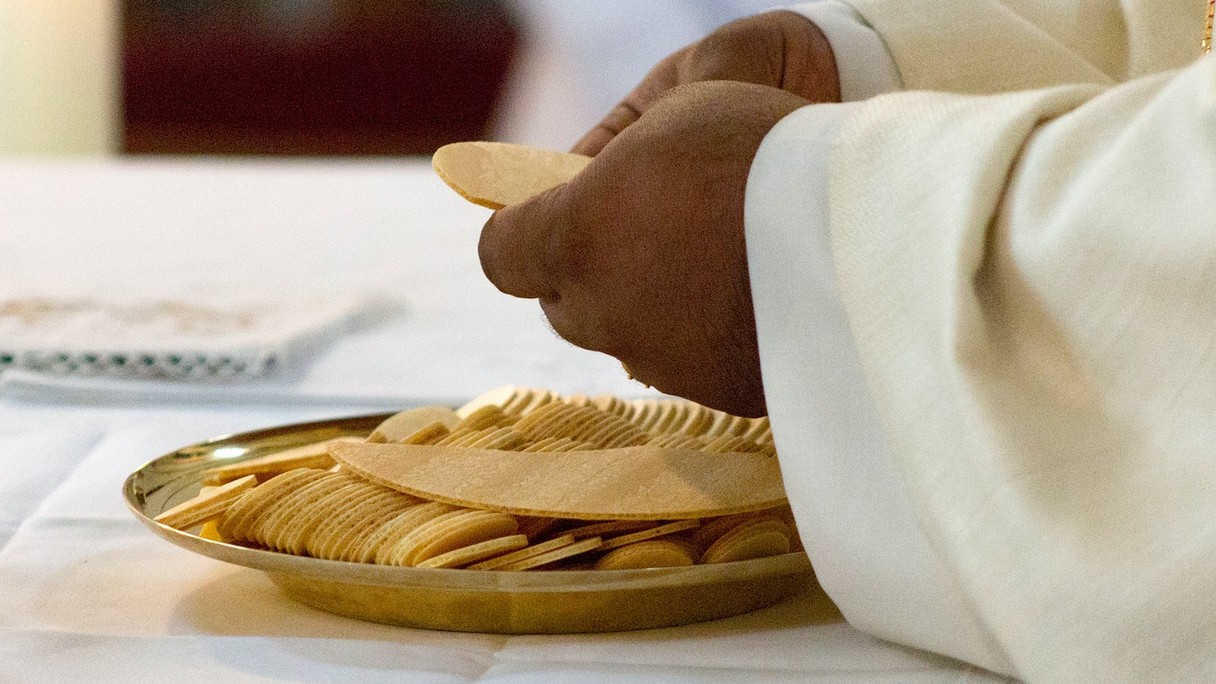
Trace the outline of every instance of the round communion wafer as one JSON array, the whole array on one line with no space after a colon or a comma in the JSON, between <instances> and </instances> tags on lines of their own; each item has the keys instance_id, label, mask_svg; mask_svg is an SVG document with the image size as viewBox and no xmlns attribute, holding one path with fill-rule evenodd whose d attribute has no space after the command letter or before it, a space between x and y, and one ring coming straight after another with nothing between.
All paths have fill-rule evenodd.
<instances>
[{"instance_id":1,"label":"round communion wafer","mask_svg":"<svg viewBox=\"0 0 1216 684\"><path fill-rule=\"evenodd\" d=\"M712 410L702 405L689 402L690 406L689 415L682 425L677 427L678 432L691 436L703 434L712 425L713 415Z\"/></svg>"},{"instance_id":2,"label":"round communion wafer","mask_svg":"<svg viewBox=\"0 0 1216 684\"><path fill-rule=\"evenodd\" d=\"M682 425L688 414L688 403L680 401L667 401L663 403L663 409L659 417L651 428L649 432L664 434L674 432Z\"/></svg>"},{"instance_id":3,"label":"round communion wafer","mask_svg":"<svg viewBox=\"0 0 1216 684\"><path fill-rule=\"evenodd\" d=\"M697 437L680 433L668 434L656 435L646 443L657 447L676 448L680 448L692 450L701 450L705 446L705 442Z\"/></svg>"},{"instance_id":4,"label":"round communion wafer","mask_svg":"<svg viewBox=\"0 0 1216 684\"><path fill-rule=\"evenodd\" d=\"M530 451L543 452L564 452L584 450L589 450L593 448L591 445L571 439L567 437L549 438L541 441L545 445L536 449L530 449Z\"/></svg>"},{"instance_id":5,"label":"round communion wafer","mask_svg":"<svg viewBox=\"0 0 1216 684\"><path fill-rule=\"evenodd\" d=\"M696 549L699 558L712 544L733 528L743 523L761 516L770 515L767 511L728 515L702 521L702 525L691 533L689 539Z\"/></svg>"},{"instance_id":6,"label":"round communion wafer","mask_svg":"<svg viewBox=\"0 0 1216 684\"><path fill-rule=\"evenodd\" d=\"M502 428L488 427L477 431L462 441L459 445L478 448L495 448L483 446L486 443L492 443L498 440L502 435L498 433L502 430L509 430L509 428Z\"/></svg>"},{"instance_id":7,"label":"round communion wafer","mask_svg":"<svg viewBox=\"0 0 1216 684\"><path fill-rule=\"evenodd\" d=\"M611 550L595 563L595 570L615 570L688 566L693 565L695 561L689 549L689 545L666 539L652 539L631 544Z\"/></svg>"},{"instance_id":8,"label":"round communion wafer","mask_svg":"<svg viewBox=\"0 0 1216 684\"><path fill-rule=\"evenodd\" d=\"M496 556L469 566L469 569L480 570L492 570L537 556L574 543L577 539L572 535L567 534L540 543L531 545L512 552Z\"/></svg>"},{"instance_id":9,"label":"round communion wafer","mask_svg":"<svg viewBox=\"0 0 1216 684\"><path fill-rule=\"evenodd\" d=\"M339 481L338 486L328 489L325 493L318 496L309 496L309 501L301 506L292 506L292 511L279 514L275 511L271 511L251 527L249 534L252 539L272 548L285 549L284 540L295 528L309 531L301 536L307 551L307 539L313 529L326 521L330 512L339 509L344 503L359 495L363 490L362 483L346 474L331 474L332 478Z\"/></svg>"},{"instance_id":10,"label":"round communion wafer","mask_svg":"<svg viewBox=\"0 0 1216 684\"><path fill-rule=\"evenodd\" d=\"M512 403L504 407L504 411L510 414L515 414L522 416L527 414L539 407L549 403L555 402L560 400L560 396L550 390L534 389L525 393L521 393Z\"/></svg>"},{"instance_id":11,"label":"round communion wafer","mask_svg":"<svg viewBox=\"0 0 1216 684\"><path fill-rule=\"evenodd\" d=\"M478 439L482 436L483 432L481 430L458 426L440 438L426 443L438 446L459 446Z\"/></svg>"},{"instance_id":12,"label":"round communion wafer","mask_svg":"<svg viewBox=\"0 0 1216 684\"><path fill-rule=\"evenodd\" d=\"M601 448L615 448L642 444L647 441L648 435L626 420L614 414L605 413L597 409L591 409L600 413L603 417L598 422L597 429L587 432L579 437L589 443Z\"/></svg>"},{"instance_id":13,"label":"round communion wafer","mask_svg":"<svg viewBox=\"0 0 1216 684\"><path fill-rule=\"evenodd\" d=\"M265 512L248 530L246 537L273 549L294 553L301 553L305 550L302 539L320 520L312 515L313 509L334 492L343 488L349 489L355 486L355 480L348 475L330 474L299 487L270 504Z\"/></svg>"},{"instance_id":14,"label":"round communion wafer","mask_svg":"<svg viewBox=\"0 0 1216 684\"><path fill-rule=\"evenodd\" d=\"M350 510L339 514L342 519L331 524L318 526L309 537L312 545L308 552L315 557L333 560L345 560L344 555L350 553L355 543L361 543L362 539L352 540L352 534L367 532L373 523L382 522L389 515L401 512L407 508L400 502L377 495L352 504Z\"/></svg>"},{"instance_id":15,"label":"round communion wafer","mask_svg":"<svg viewBox=\"0 0 1216 684\"><path fill-rule=\"evenodd\" d=\"M614 537L604 542L601 550L607 550L650 539L693 529L699 526L699 519L677 521L632 533Z\"/></svg>"},{"instance_id":16,"label":"round communion wafer","mask_svg":"<svg viewBox=\"0 0 1216 684\"><path fill-rule=\"evenodd\" d=\"M573 178L589 163L591 157L570 153L558 152L520 145L494 142L462 142L441 146L432 157L433 167L442 180L463 197L476 204L493 209L516 203Z\"/></svg>"},{"instance_id":17,"label":"round communion wafer","mask_svg":"<svg viewBox=\"0 0 1216 684\"><path fill-rule=\"evenodd\" d=\"M658 522L645 520L615 520L578 526L560 531L561 535L572 535L575 539L579 539L596 536L606 536L626 533L658 527Z\"/></svg>"},{"instance_id":18,"label":"round communion wafer","mask_svg":"<svg viewBox=\"0 0 1216 684\"><path fill-rule=\"evenodd\" d=\"M536 408L525 415L515 423L515 429L533 440L540 440L550 436L557 437L568 436L563 428L576 414L579 407L561 402L550 402Z\"/></svg>"},{"instance_id":19,"label":"round communion wafer","mask_svg":"<svg viewBox=\"0 0 1216 684\"><path fill-rule=\"evenodd\" d=\"M417 567L430 568L460 568L484 559L527 547L527 536L517 534L492 539L462 547L430 558L417 564Z\"/></svg>"},{"instance_id":20,"label":"round communion wafer","mask_svg":"<svg viewBox=\"0 0 1216 684\"><path fill-rule=\"evenodd\" d=\"M329 444L335 440L348 441L361 441L356 437L341 437L334 440L327 440L279 451L263 456L212 468L204 472L204 482L208 484L220 484L251 474L259 475L262 480L298 468L314 468L325 469L335 464L329 453Z\"/></svg>"},{"instance_id":21,"label":"round communion wafer","mask_svg":"<svg viewBox=\"0 0 1216 684\"><path fill-rule=\"evenodd\" d=\"M591 398L590 404L606 412L623 417L627 417L628 404L624 401L612 394L600 394Z\"/></svg>"},{"instance_id":22,"label":"round communion wafer","mask_svg":"<svg viewBox=\"0 0 1216 684\"><path fill-rule=\"evenodd\" d=\"M723 435L714 439L705 445L701 450L710 453L719 453L742 452L757 453L761 450L759 446L739 436Z\"/></svg>"},{"instance_id":23,"label":"round communion wafer","mask_svg":"<svg viewBox=\"0 0 1216 684\"><path fill-rule=\"evenodd\" d=\"M319 508L317 514L321 519L304 538L305 548L308 554L318 558L333 559L332 546L354 523L354 519L365 512L368 507L374 507L391 497L391 493L386 494L385 488L364 481L361 488L344 497L336 497L335 501Z\"/></svg>"},{"instance_id":24,"label":"round communion wafer","mask_svg":"<svg viewBox=\"0 0 1216 684\"><path fill-rule=\"evenodd\" d=\"M525 444L520 450L527 452L537 452L544 451L556 443L559 442L560 438L553 438L551 437Z\"/></svg>"},{"instance_id":25,"label":"round communion wafer","mask_svg":"<svg viewBox=\"0 0 1216 684\"><path fill-rule=\"evenodd\" d=\"M791 545L791 533L787 525L776 517L768 516L760 516L753 520L744 522L732 529L712 544L699 559L699 563L718 563L739 561L778 555L789 552Z\"/></svg>"},{"instance_id":26,"label":"round communion wafer","mask_svg":"<svg viewBox=\"0 0 1216 684\"><path fill-rule=\"evenodd\" d=\"M752 420L751 424L743 435L744 438L757 443L763 443L766 441L771 441L771 424L768 416L764 416Z\"/></svg>"},{"instance_id":27,"label":"round communion wafer","mask_svg":"<svg viewBox=\"0 0 1216 684\"><path fill-rule=\"evenodd\" d=\"M456 409L456 414L463 419L486 405L495 405L506 412L506 406L512 402L520 393L530 391L526 388L514 386L503 386L487 391Z\"/></svg>"},{"instance_id":28,"label":"round communion wafer","mask_svg":"<svg viewBox=\"0 0 1216 684\"><path fill-rule=\"evenodd\" d=\"M505 414L499 405L491 403L479 407L468 413L462 417L456 428L483 429L489 427L504 427L515 421Z\"/></svg>"},{"instance_id":29,"label":"round communion wafer","mask_svg":"<svg viewBox=\"0 0 1216 684\"><path fill-rule=\"evenodd\" d=\"M408 509L398 516L386 522L383 527L377 529L360 550L360 554L365 556L370 550L371 556L370 560L378 564L390 564L391 552L398 542L430 520L460 508L437 502L430 502L426 504Z\"/></svg>"},{"instance_id":30,"label":"round communion wafer","mask_svg":"<svg viewBox=\"0 0 1216 684\"><path fill-rule=\"evenodd\" d=\"M602 540L596 537L577 541L544 553L539 554L495 568L499 571L520 571L532 569L547 565L598 549L602 544Z\"/></svg>"},{"instance_id":31,"label":"round communion wafer","mask_svg":"<svg viewBox=\"0 0 1216 684\"><path fill-rule=\"evenodd\" d=\"M256 476L250 474L214 488L208 488L197 496L165 511L155 517L155 521L177 529L185 530L222 515L238 498L256 485Z\"/></svg>"},{"instance_id":32,"label":"round communion wafer","mask_svg":"<svg viewBox=\"0 0 1216 684\"><path fill-rule=\"evenodd\" d=\"M486 436L470 445L475 448L490 449L511 450L527 444L524 436L510 427L502 427L495 430Z\"/></svg>"},{"instance_id":33,"label":"round communion wafer","mask_svg":"<svg viewBox=\"0 0 1216 684\"><path fill-rule=\"evenodd\" d=\"M450 434L450 430L446 423L442 421L436 421L425 425L395 442L396 443L420 445L423 444L432 444L443 439Z\"/></svg>"},{"instance_id":34,"label":"round communion wafer","mask_svg":"<svg viewBox=\"0 0 1216 684\"><path fill-rule=\"evenodd\" d=\"M359 516L358 520L352 522L348 530L334 542L330 558L354 562L365 562L360 552L368 538L390 520L412 507L420 505L420 501L404 495L400 497L369 508Z\"/></svg>"},{"instance_id":35,"label":"round communion wafer","mask_svg":"<svg viewBox=\"0 0 1216 684\"><path fill-rule=\"evenodd\" d=\"M556 453L488 450L466 448L359 443L334 445L334 457L352 472L370 480L425 499L521 515L592 520L644 519L667 520L709 517L778 506L786 500L777 459L762 454L734 453L707 458L705 453L642 446Z\"/></svg>"},{"instance_id":36,"label":"round communion wafer","mask_svg":"<svg viewBox=\"0 0 1216 684\"><path fill-rule=\"evenodd\" d=\"M450 429L459 422L460 418L451 408L437 406L423 406L399 412L380 423L367 437L367 441L377 443L394 442L399 441L424 427L437 422Z\"/></svg>"},{"instance_id":37,"label":"round communion wafer","mask_svg":"<svg viewBox=\"0 0 1216 684\"><path fill-rule=\"evenodd\" d=\"M353 557L356 562L373 562L381 564L387 564L390 552L399 540L427 521L457 509L454 506L437 502L428 502L405 510L400 514L388 520L380 527L371 533Z\"/></svg>"},{"instance_id":38,"label":"round communion wafer","mask_svg":"<svg viewBox=\"0 0 1216 684\"><path fill-rule=\"evenodd\" d=\"M300 468L277 476L247 491L228 508L219 520L218 530L224 538L236 540L248 539L247 533L250 523L260 516L265 507L281 497L295 491L296 486L324 477L326 472L318 469Z\"/></svg>"},{"instance_id":39,"label":"round communion wafer","mask_svg":"<svg viewBox=\"0 0 1216 684\"><path fill-rule=\"evenodd\" d=\"M387 555L387 564L413 566L435 556L472 544L503 536L515 534L519 527L513 516L490 511L471 509L459 509L427 521L400 539Z\"/></svg>"}]
</instances>

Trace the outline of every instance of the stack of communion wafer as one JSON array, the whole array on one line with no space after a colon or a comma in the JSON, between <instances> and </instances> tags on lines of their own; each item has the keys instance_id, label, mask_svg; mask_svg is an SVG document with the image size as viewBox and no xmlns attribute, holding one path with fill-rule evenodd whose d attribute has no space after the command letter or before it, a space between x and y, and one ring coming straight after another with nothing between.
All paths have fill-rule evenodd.
<instances>
[{"instance_id":1,"label":"stack of communion wafer","mask_svg":"<svg viewBox=\"0 0 1216 684\"><path fill-rule=\"evenodd\" d=\"M744 419L676 399L623 400L612 396L564 397L545 390L511 387L494 390L457 410L429 406L395 414L364 439L342 437L208 470L200 495L155 517L158 522L223 541L323 559L417 567L515 571L533 569L626 569L728 562L787 553L799 545L784 495L767 418Z\"/></svg>"}]
</instances>

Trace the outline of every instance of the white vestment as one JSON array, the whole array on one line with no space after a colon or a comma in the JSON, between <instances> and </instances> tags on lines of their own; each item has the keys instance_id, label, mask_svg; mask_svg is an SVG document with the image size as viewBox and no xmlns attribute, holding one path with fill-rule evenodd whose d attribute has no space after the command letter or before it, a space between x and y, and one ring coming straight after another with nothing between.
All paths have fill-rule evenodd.
<instances>
[{"instance_id":1,"label":"white vestment","mask_svg":"<svg viewBox=\"0 0 1216 684\"><path fill-rule=\"evenodd\" d=\"M746 207L749 258L767 400L792 506L821 582L852 623L871 633L1033 681L1216 681L1216 58L1198 54L1206 2L1197 0L848 0L888 50L905 90L848 105L814 106L797 111L770 131L753 164Z\"/></svg>"}]
</instances>

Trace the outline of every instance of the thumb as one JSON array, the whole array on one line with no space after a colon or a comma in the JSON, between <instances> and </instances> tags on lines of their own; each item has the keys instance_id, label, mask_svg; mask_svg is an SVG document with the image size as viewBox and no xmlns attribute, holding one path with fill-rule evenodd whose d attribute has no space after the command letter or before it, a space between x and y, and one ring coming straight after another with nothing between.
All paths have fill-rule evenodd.
<instances>
[{"instance_id":1,"label":"thumb","mask_svg":"<svg viewBox=\"0 0 1216 684\"><path fill-rule=\"evenodd\" d=\"M522 202L504 207L495 212L484 225L479 239L478 252L484 274L501 292L518 297L550 300L558 298L560 260L556 258L560 238L569 228L572 215L567 184L560 184Z\"/></svg>"}]
</instances>

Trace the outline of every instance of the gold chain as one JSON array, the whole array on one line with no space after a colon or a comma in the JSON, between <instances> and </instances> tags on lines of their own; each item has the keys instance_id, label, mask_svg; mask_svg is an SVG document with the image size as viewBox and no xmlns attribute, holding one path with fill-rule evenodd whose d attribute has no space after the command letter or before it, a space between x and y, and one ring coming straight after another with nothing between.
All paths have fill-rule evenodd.
<instances>
[{"instance_id":1,"label":"gold chain","mask_svg":"<svg viewBox=\"0 0 1216 684\"><path fill-rule=\"evenodd\" d=\"M1204 54L1210 53L1212 45L1213 22L1214 14L1216 14L1216 0L1208 0L1208 4L1207 8L1204 35L1202 45Z\"/></svg>"}]
</instances>

